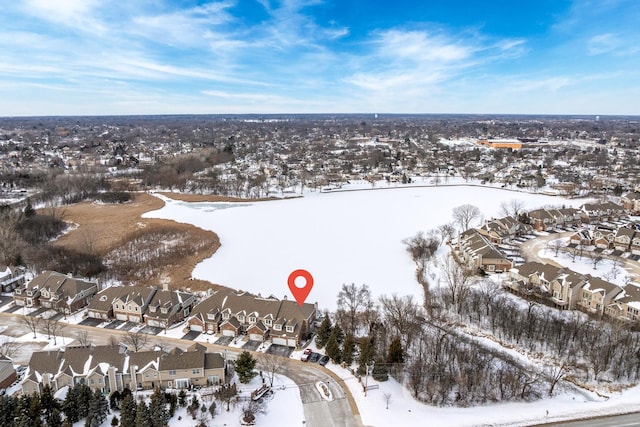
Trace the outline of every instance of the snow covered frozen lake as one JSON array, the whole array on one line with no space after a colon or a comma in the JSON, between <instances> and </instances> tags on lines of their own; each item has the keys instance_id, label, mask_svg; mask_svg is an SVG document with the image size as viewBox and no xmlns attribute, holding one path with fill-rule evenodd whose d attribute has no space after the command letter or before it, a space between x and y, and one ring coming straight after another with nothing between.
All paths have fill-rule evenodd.
<instances>
[{"instance_id":1,"label":"snow covered frozen lake","mask_svg":"<svg viewBox=\"0 0 640 427\"><path fill-rule=\"evenodd\" d=\"M147 213L145 217L163 218L191 224L218 233L222 246L214 255L196 266L192 277L267 296L272 294L279 298L292 298L287 286L287 278L294 269L306 269L313 275L315 284L306 302L318 302L321 309L335 310L337 294L343 283L367 284L375 297L384 294L411 294L422 301L422 290L415 280L415 268L402 243L403 239L452 221L452 209L466 203L478 206L486 219L499 216L501 202L516 199L524 201L526 209L548 206L580 206L583 201L476 186L440 186L436 187L412 187L329 193L308 193L302 198L260 202L222 203L188 203L160 197L167 203L162 209Z\"/></svg>"}]
</instances>

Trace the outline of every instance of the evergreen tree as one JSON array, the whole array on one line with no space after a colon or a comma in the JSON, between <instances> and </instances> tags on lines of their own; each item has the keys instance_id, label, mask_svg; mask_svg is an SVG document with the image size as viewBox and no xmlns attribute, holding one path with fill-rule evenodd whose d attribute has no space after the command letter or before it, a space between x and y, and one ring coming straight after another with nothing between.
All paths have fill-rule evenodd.
<instances>
[{"instance_id":1,"label":"evergreen tree","mask_svg":"<svg viewBox=\"0 0 640 427\"><path fill-rule=\"evenodd\" d=\"M56 407L53 407L55 408L51 411L51 415L47 418L45 419L46 425L48 427L62 427L63 425L62 413L61 410Z\"/></svg>"},{"instance_id":2,"label":"evergreen tree","mask_svg":"<svg viewBox=\"0 0 640 427\"><path fill-rule=\"evenodd\" d=\"M118 408L119 408L122 397L121 393L117 390L116 390L110 394L109 401L110 407L112 410Z\"/></svg>"},{"instance_id":3,"label":"evergreen tree","mask_svg":"<svg viewBox=\"0 0 640 427\"><path fill-rule=\"evenodd\" d=\"M340 327L336 326L333 330L328 339L326 345L326 355L336 363L340 363L341 359L341 353L337 337L336 330Z\"/></svg>"},{"instance_id":4,"label":"evergreen tree","mask_svg":"<svg viewBox=\"0 0 640 427\"><path fill-rule=\"evenodd\" d=\"M136 406L132 393L127 393L129 394L124 394L120 407L121 414L120 415L121 418L120 423L122 427L135 427L136 419Z\"/></svg>"},{"instance_id":5,"label":"evergreen tree","mask_svg":"<svg viewBox=\"0 0 640 427\"><path fill-rule=\"evenodd\" d=\"M247 351L243 351L236 360L235 365L235 371L237 374L241 383L245 384L249 382L251 379L257 375L253 370L255 368L256 362L255 358Z\"/></svg>"},{"instance_id":6,"label":"evergreen tree","mask_svg":"<svg viewBox=\"0 0 640 427\"><path fill-rule=\"evenodd\" d=\"M178 402L178 398L176 394L172 392L173 393L169 393L169 400L168 398L169 404L169 418L173 417L177 408ZM166 394L165 397L166 399Z\"/></svg>"},{"instance_id":7,"label":"evergreen tree","mask_svg":"<svg viewBox=\"0 0 640 427\"><path fill-rule=\"evenodd\" d=\"M214 418L216 414L216 404L214 400L209 407L208 409L210 414L212 418Z\"/></svg>"},{"instance_id":8,"label":"evergreen tree","mask_svg":"<svg viewBox=\"0 0 640 427\"><path fill-rule=\"evenodd\" d=\"M41 416L42 410L40 398L39 394L35 393L32 394L28 410L28 416L31 421L31 426L38 427L42 425L42 421Z\"/></svg>"},{"instance_id":9,"label":"evergreen tree","mask_svg":"<svg viewBox=\"0 0 640 427\"><path fill-rule=\"evenodd\" d=\"M149 408L150 415L151 419L151 427L163 427L168 424L169 417L166 399L163 392L158 388L156 388L153 393L151 397Z\"/></svg>"},{"instance_id":10,"label":"evergreen tree","mask_svg":"<svg viewBox=\"0 0 640 427\"><path fill-rule=\"evenodd\" d=\"M355 345L355 340L351 334L347 334L343 343L343 349L342 347L341 357L342 361L348 366L352 364L354 359Z\"/></svg>"},{"instance_id":11,"label":"evergreen tree","mask_svg":"<svg viewBox=\"0 0 640 427\"><path fill-rule=\"evenodd\" d=\"M78 390L77 400L76 400L78 408L78 419L86 418L89 414L91 402L93 398L93 393L90 388L90 387L85 384L81 384L77 386Z\"/></svg>"},{"instance_id":12,"label":"evergreen tree","mask_svg":"<svg viewBox=\"0 0 640 427\"><path fill-rule=\"evenodd\" d=\"M30 218L36 215L36 213L33 207L29 198L27 198L27 203L23 211L25 218Z\"/></svg>"},{"instance_id":13,"label":"evergreen tree","mask_svg":"<svg viewBox=\"0 0 640 427\"><path fill-rule=\"evenodd\" d=\"M92 398L89 405L89 410L87 418L85 422L85 427L99 427L104 421L108 413L108 402L104 395L98 390L94 390L96 391L92 394Z\"/></svg>"},{"instance_id":14,"label":"evergreen tree","mask_svg":"<svg viewBox=\"0 0 640 427\"><path fill-rule=\"evenodd\" d=\"M372 377L377 381L383 382L388 380L388 369L386 364L383 359L378 359L375 363L373 368Z\"/></svg>"},{"instance_id":15,"label":"evergreen tree","mask_svg":"<svg viewBox=\"0 0 640 427\"><path fill-rule=\"evenodd\" d=\"M62 405L63 413L65 414L65 418L72 424L80 420L79 414L78 401L79 390L77 386L69 389Z\"/></svg>"},{"instance_id":16,"label":"evergreen tree","mask_svg":"<svg viewBox=\"0 0 640 427\"><path fill-rule=\"evenodd\" d=\"M185 390L186 389L181 389L178 395L178 403L181 407L185 407L187 403L187 394Z\"/></svg>"},{"instance_id":17,"label":"evergreen tree","mask_svg":"<svg viewBox=\"0 0 640 427\"><path fill-rule=\"evenodd\" d=\"M15 416L15 407L17 403L15 398L11 396L3 395L0 398L0 426L10 426L13 424Z\"/></svg>"},{"instance_id":18,"label":"evergreen tree","mask_svg":"<svg viewBox=\"0 0 640 427\"><path fill-rule=\"evenodd\" d=\"M40 395L40 402L42 411L47 425L50 425L50 421L53 417L53 410L59 410L60 406L58 402L54 397L50 385L45 385Z\"/></svg>"},{"instance_id":19,"label":"evergreen tree","mask_svg":"<svg viewBox=\"0 0 640 427\"><path fill-rule=\"evenodd\" d=\"M119 420L117 416L115 414L112 418L111 425L115 427L119 425Z\"/></svg>"},{"instance_id":20,"label":"evergreen tree","mask_svg":"<svg viewBox=\"0 0 640 427\"><path fill-rule=\"evenodd\" d=\"M136 409L135 427L149 427L151 424L151 418L147 404L142 399L137 406Z\"/></svg>"},{"instance_id":21,"label":"evergreen tree","mask_svg":"<svg viewBox=\"0 0 640 427\"><path fill-rule=\"evenodd\" d=\"M389 348L387 359L387 362L391 364L399 364L404 363L404 353L401 341L399 336L396 336L391 342Z\"/></svg>"},{"instance_id":22,"label":"evergreen tree","mask_svg":"<svg viewBox=\"0 0 640 427\"><path fill-rule=\"evenodd\" d=\"M321 322L320 326L317 331L315 340L317 348L321 349L326 345L333 328L328 312L326 312L322 322Z\"/></svg>"},{"instance_id":23,"label":"evergreen tree","mask_svg":"<svg viewBox=\"0 0 640 427\"><path fill-rule=\"evenodd\" d=\"M358 359L358 373L361 375L365 375L366 371L366 365L370 364L374 360L375 356L375 349L373 339L372 337L363 337L360 341L360 353Z\"/></svg>"}]
</instances>

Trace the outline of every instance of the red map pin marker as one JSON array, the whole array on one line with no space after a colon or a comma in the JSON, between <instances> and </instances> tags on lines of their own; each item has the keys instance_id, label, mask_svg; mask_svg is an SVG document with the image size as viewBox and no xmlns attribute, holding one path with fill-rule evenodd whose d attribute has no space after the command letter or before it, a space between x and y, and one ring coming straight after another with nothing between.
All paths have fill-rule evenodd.
<instances>
[{"instance_id":1,"label":"red map pin marker","mask_svg":"<svg viewBox=\"0 0 640 427\"><path fill-rule=\"evenodd\" d=\"M289 275L288 280L288 286L290 290L297 302L299 306L303 305L313 286L314 282L312 275L308 271L301 269L299 269L294 271ZM297 286L295 282L298 277L303 277L306 282L302 287Z\"/></svg>"}]
</instances>

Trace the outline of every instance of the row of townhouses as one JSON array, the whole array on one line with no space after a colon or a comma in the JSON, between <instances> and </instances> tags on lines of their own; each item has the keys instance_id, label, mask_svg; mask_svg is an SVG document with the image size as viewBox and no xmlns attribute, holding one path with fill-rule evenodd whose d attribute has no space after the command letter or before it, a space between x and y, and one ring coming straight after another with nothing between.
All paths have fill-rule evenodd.
<instances>
[{"instance_id":1,"label":"row of townhouses","mask_svg":"<svg viewBox=\"0 0 640 427\"><path fill-rule=\"evenodd\" d=\"M602 249L613 249L622 253L629 253L633 255L640 255L640 230L636 227L623 226L618 228L606 226L598 226L591 230L585 229L578 232L570 237L570 244L575 246L580 245L589 247L590 246Z\"/></svg>"},{"instance_id":2,"label":"row of townhouses","mask_svg":"<svg viewBox=\"0 0 640 427\"><path fill-rule=\"evenodd\" d=\"M196 343L185 351L175 348L169 351L156 350L133 352L129 352L125 346L119 345L66 347L55 350L33 352L22 383L22 392L27 395L42 391L43 387L49 385L54 392L80 384L86 384L92 389L108 394L128 388L132 390L161 388L176 389L214 385L228 382L230 372L227 367L223 356L219 353L208 352L204 346Z\"/></svg>"},{"instance_id":3,"label":"row of townhouses","mask_svg":"<svg viewBox=\"0 0 640 427\"><path fill-rule=\"evenodd\" d=\"M509 290L522 295L541 298L549 302L557 308L570 310L579 309L588 313L629 321L638 321L640 308L640 287L630 284L622 288L603 279L586 274L580 274L568 268L535 262L529 262L517 267L512 268L504 284Z\"/></svg>"},{"instance_id":4,"label":"row of townhouses","mask_svg":"<svg viewBox=\"0 0 640 427\"><path fill-rule=\"evenodd\" d=\"M270 341L274 344L297 347L315 331L315 321L318 315L318 305L306 303L299 305L295 301L286 299L280 300L272 296L263 297L245 292L222 289L215 292L210 292L210 296L195 307L188 322L190 330L197 331L205 331L209 333L218 333L227 336L247 335L251 340L262 341Z\"/></svg>"},{"instance_id":5,"label":"row of townhouses","mask_svg":"<svg viewBox=\"0 0 640 427\"><path fill-rule=\"evenodd\" d=\"M25 269L21 267L5 266L7 265L0 264L0 292L11 292L25 283Z\"/></svg>"},{"instance_id":6,"label":"row of townhouses","mask_svg":"<svg viewBox=\"0 0 640 427\"><path fill-rule=\"evenodd\" d=\"M86 316L103 321L117 320L144 324L151 327L168 328L185 320L189 330L234 337L247 336L253 340L294 347L298 346L314 332L318 309L317 305L306 303L300 306L294 301L270 296L266 298L248 293L224 288L217 291L210 291L206 298L199 302L194 294L180 291L139 286L112 286L99 291L97 282L77 278L51 271L45 271L29 282L16 287L13 297L16 306L33 307L45 307L69 314L86 308Z\"/></svg>"},{"instance_id":7,"label":"row of townhouses","mask_svg":"<svg viewBox=\"0 0 640 427\"><path fill-rule=\"evenodd\" d=\"M640 253L640 231L627 227L613 228L597 224L621 220L628 217L628 212L622 206L609 202L604 203L585 204L580 208L538 209L525 213L520 217L527 217L528 224L512 217L494 219L485 223L482 227L466 230L460 234L453 249L453 253L457 260L471 269L481 269L487 272L500 272L507 271L514 265L513 260L508 257L500 247L501 244L533 232L563 230L588 224L594 231L580 230L572 238L571 243L614 249L635 254Z\"/></svg>"}]
</instances>

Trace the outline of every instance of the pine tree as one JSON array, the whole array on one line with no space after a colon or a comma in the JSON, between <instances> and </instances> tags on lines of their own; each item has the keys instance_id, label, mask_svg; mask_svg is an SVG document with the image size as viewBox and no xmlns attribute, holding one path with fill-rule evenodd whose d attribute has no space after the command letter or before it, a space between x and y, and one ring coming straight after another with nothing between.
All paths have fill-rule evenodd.
<instances>
[{"instance_id":1,"label":"pine tree","mask_svg":"<svg viewBox=\"0 0 640 427\"><path fill-rule=\"evenodd\" d=\"M50 417L49 415L49 417L45 419L46 425L48 427L62 427L63 425L62 413L61 410L56 407L52 410Z\"/></svg>"},{"instance_id":2,"label":"pine tree","mask_svg":"<svg viewBox=\"0 0 640 427\"><path fill-rule=\"evenodd\" d=\"M89 386L82 384L78 386L77 404L78 410L78 418L81 419L86 418L89 414L91 401L93 397L93 394Z\"/></svg>"},{"instance_id":3,"label":"pine tree","mask_svg":"<svg viewBox=\"0 0 640 427\"><path fill-rule=\"evenodd\" d=\"M55 422L53 412L57 409L59 415L60 404L58 402L54 397L52 389L49 385L45 385L40 395L40 403L44 418L48 426Z\"/></svg>"},{"instance_id":4,"label":"pine tree","mask_svg":"<svg viewBox=\"0 0 640 427\"><path fill-rule=\"evenodd\" d=\"M377 381L383 382L388 380L388 370L387 366L383 360L382 359L378 359L375 363L373 368L372 375L373 379Z\"/></svg>"},{"instance_id":5,"label":"pine tree","mask_svg":"<svg viewBox=\"0 0 640 427\"><path fill-rule=\"evenodd\" d=\"M120 413L121 418L120 423L122 427L135 427L136 417L136 406L132 393L127 393L129 394L125 394L121 402L120 408L121 414Z\"/></svg>"},{"instance_id":6,"label":"pine tree","mask_svg":"<svg viewBox=\"0 0 640 427\"><path fill-rule=\"evenodd\" d=\"M16 400L13 396L2 395L0 398L0 425L5 426L9 426L13 424L15 413L14 411L17 404Z\"/></svg>"},{"instance_id":7,"label":"pine tree","mask_svg":"<svg viewBox=\"0 0 640 427\"><path fill-rule=\"evenodd\" d=\"M348 366L352 364L354 359L355 346L355 342L353 337L351 334L347 334L343 343L343 349L342 347L341 357L342 361Z\"/></svg>"},{"instance_id":8,"label":"pine tree","mask_svg":"<svg viewBox=\"0 0 640 427\"><path fill-rule=\"evenodd\" d=\"M177 395L173 392L169 394L169 418L173 417L177 408L178 403L178 399Z\"/></svg>"},{"instance_id":9,"label":"pine tree","mask_svg":"<svg viewBox=\"0 0 640 427\"><path fill-rule=\"evenodd\" d=\"M146 404L143 400L138 403L136 410L135 427L149 427L151 424L151 417L148 408Z\"/></svg>"},{"instance_id":10,"label":"pine tree","mask_svg":"<svg viewBox=\"0 0 640 427\"><path fill-rule=\"evenodd\" d=\"M333 330L328 339L326 345L326 355L336 363L340 363L341 359L341 354L340 347L338 342L336 330L340 328L337 325Z\"/></svg>"},{"instance_id":11,"label":"pine tree","mask_svg":"<svg viewBox=\"0 0 640 427\"><path fill-rule=\"evenodd\" d=\"M387 362L391 364L399 364L404 363L404 353L401 341L399 336L396 336L391 342L389 348L387 359Z\"/></svg>"},{"instance_id":12,"label":"pine tree","mask_svg":"<svg viewBox=\"0 0 640 427\"><path fill-rule=\"evenodd\" d=\"M358 359L358 373L363 376L366 372L366 365L370 364L374 360L375 356L375 349L373 339L372 337L363 337L360 341L360 353Z\"/></svg>"},{"instance_id":13,"label":"pine tree","mask_svg":"<svg viewBox=\"0 0 640 427\"><path fill-rule=\"evenodd\" d=\"M79 391L78 387L69 388L66 396L62 406L65 417L72 424L80 420L78 402Z\"/></svg>"},{"instance_id":14,"label":"pine tree","mask_svg":"<svg viewBox=\"0 0 640 427\"><path fill-rule=\"evenodd\" d=\"M168 423L169 417L166 399L163 392L157 387L152 394L149 409L151 420L151 427L164 427Z\"/></svg>"},{"instance_id":15,"label":"pine tree","mask_svg":"<svg viewBox=\"0 0 640 427\"><path fill-rule=\"evenodd\" d=\"M235 371L237 374L241 383L245 384L249 382L251 379L257 375L253 370L255 368L256 362L255 358L247 351L243 351L237 359L235 363Z\"/></svg>"},{"instance_id":16,"label":"pine tree","mask_svg":"<svg viewBox=\"0 0 640 427\"><path fill-rule=\"evenodd\" d=\"M28 416L31 421L31 426L38 427L42 425L41 415L42 411L40 398L39 394L34 393L31 397L30 403L28 409Z\"/></svg>"},{"instance_id":17,"label":"pine tree","mask_svg":"<svg viewBox=\"0 0 640 427\"><path fill-rule=\"evenodd\" d=\"M30 218L36 215L36 213L33 207L29 198L27 198L27 203L24 209L23 213L25 217L26 218Z\"/></svg>"},{"instance_id":18,"label":"pine tree","mask_svg":"<svg viewBox=\"0 0 640 427\"><path fill-rule=\"evenodd\" d=\"M327 342L332 331L332 324L328 312L326 312L324 317L317 331L315 340L317 348L321 349L325 346Z\"/></svg>"},{"instance_id":19,"label":"pine tree","mask_svg":"<svg viewBox=\"0 0 640 427\"><path fill-rule=\"evenodd\" d=\"M185 390L186 389L181 389L178 395L178 403L181 407L185 407L187 403L187 394Z\"/></svg>"},{"instance_id":20,"label":"pine tree","mask_svg":"<svg viewBox=\"0 0 640 427\"><path fill-rule=\"evenodd\" d=\"M100 391L96 389L92 396L89 406L89 410L85 424L86 427L97 427L101 425L106 418L108 411L108 402L104 395Z\"/></svg>"}]
</instances>

